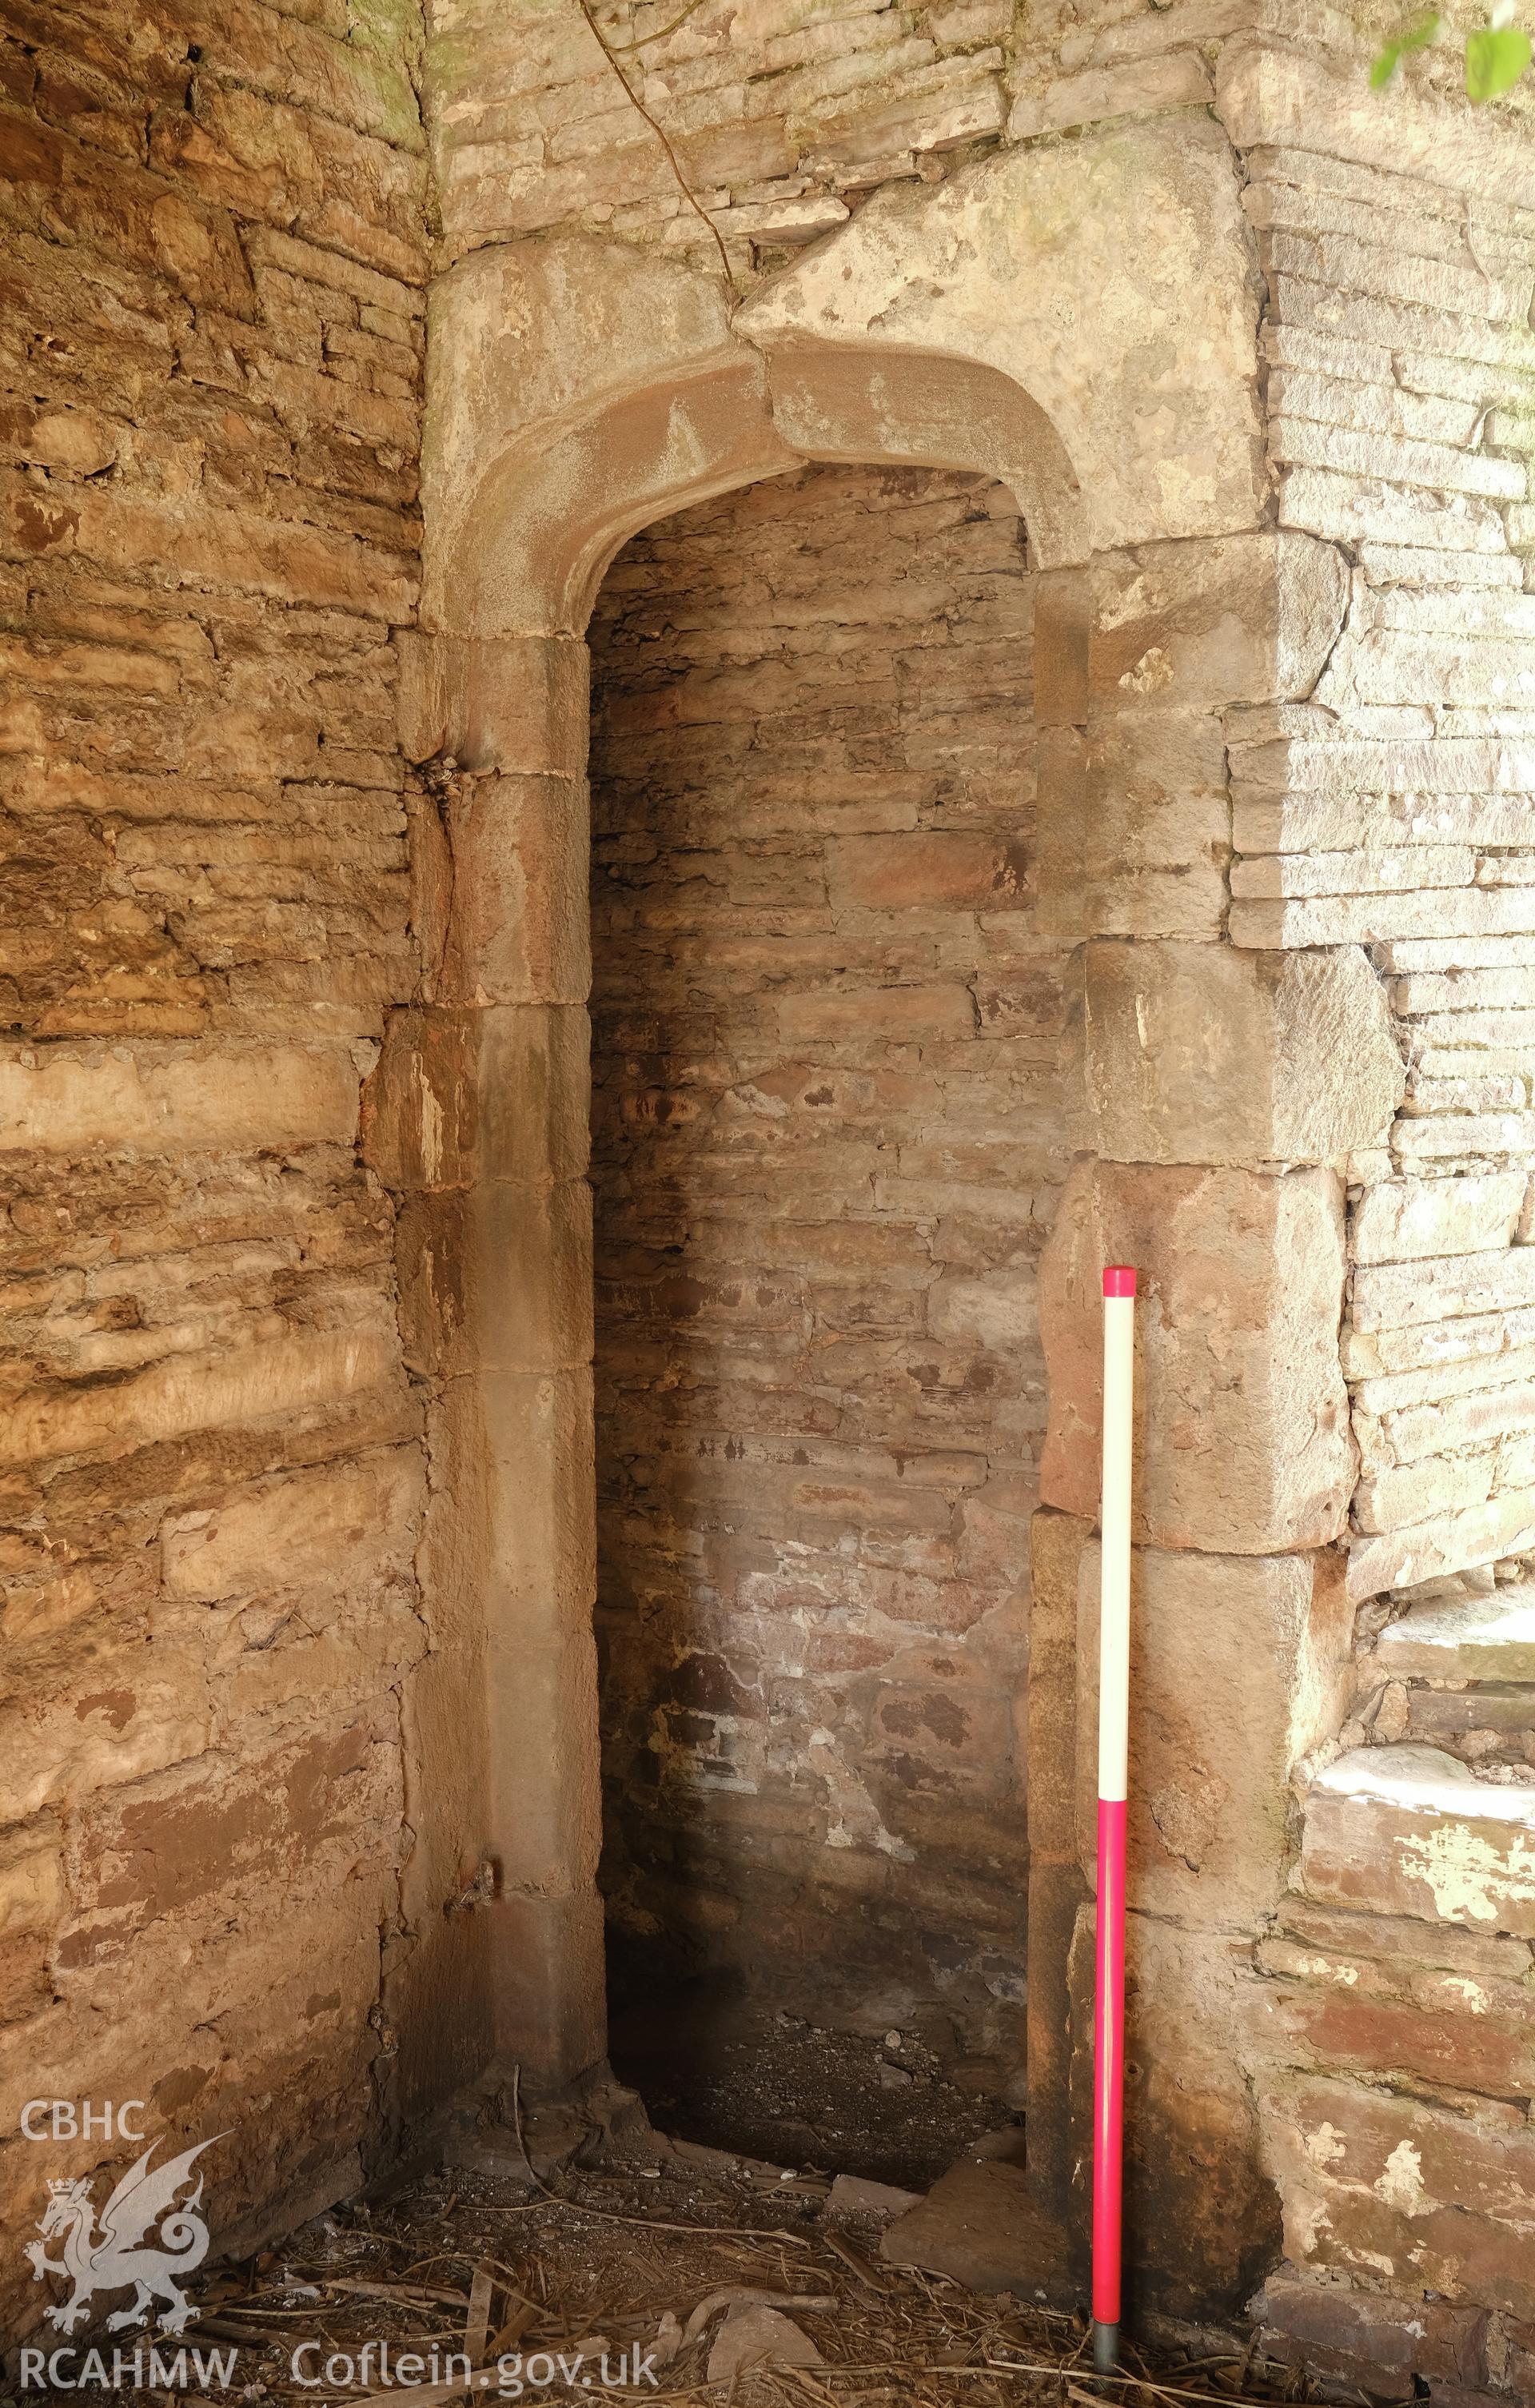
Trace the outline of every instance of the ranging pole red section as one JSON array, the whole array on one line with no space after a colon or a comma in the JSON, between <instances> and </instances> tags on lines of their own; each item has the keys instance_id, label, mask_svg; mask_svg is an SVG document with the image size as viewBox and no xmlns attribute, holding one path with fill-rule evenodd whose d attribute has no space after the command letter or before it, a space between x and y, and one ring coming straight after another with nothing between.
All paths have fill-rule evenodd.
<instances>
[{"instance_id":1,"label":"ranging pole red section","mask_svg":"<svg viewBox=\"0 0 1535 2408\"><path fill-rule=\"evenodd\" d=\"M1097 1877L1092 2300L1092 2317L1098 2327L1117 2328L1121 2320L1126 1845L1126 1802L1100 1799L1097 1807Z\"/></svg>"},{"instance_id":2,"label":"ranging pole red section","mask_svg":"<svg viewBox=\"0 0 1535 2408\"><path fill-rule=\"evenodd\" d=\"M1099 1650L1093 2248L1093 2344L1095 2371L1111 2373L1119 2363L1122 2258L1124 2009L1126 1923L1126 1841L1128 1763L1134 1350L1137 1272L1131 1266L1112 1265L1103 1272L1103 1386Z\"/></svg>"}]
</instances>

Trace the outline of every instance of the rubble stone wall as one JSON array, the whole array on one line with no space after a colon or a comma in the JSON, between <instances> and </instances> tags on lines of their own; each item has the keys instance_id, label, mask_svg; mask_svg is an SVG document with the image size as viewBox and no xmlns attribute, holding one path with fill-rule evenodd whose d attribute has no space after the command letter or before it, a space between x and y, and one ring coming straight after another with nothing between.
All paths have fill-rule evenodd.
<instances>
[{"instance_id":1,"label":"rubble stone wall","mask_svg":"<svg viewBox=\"0 0 1535 2408\"><path fill-rule=\"evenodd\" d=\"M1490 2171L1528 2149L1530 1956L1524 1879L1535 1741L1525 1561L1535 1537L1529 1182L1534 1168L1535 922L1526 900L1535 863L1535 633L1528 467L1535 438L1535 194L1457 157L1452 137L1404 177L1370 143L1327 142L1326 117L1305 149L1249 145L1245 201L1266 268L1269 441L1280 517L1333 543L1349 565L1350 595L1340 639L1305 709L1230 723L1233 941L1289 948L1362 939L1382 976L1408 1079L1387 1141L1349 1159L1349 1294L1341 1344L1360 1460L1348 1543L1348 1589L1358 1603L1352 1706L1307 1798L1298 1886L1255 1956L1266 2147L1280 2183L1286 2260L1259 2302L1279 2353L1333 2374L1370 2366L1402 2386L1427 2377L1445 2401L1521 2396L1528 2386L1535 2297L1523 2272L1513 2192ZM1413 1877L1438 1863L1487 1867L1485 1885Z\"/></svg>"},{"instance_id":2,"label":"rubble stone wall","mask_svg":"<svg viewBox=\"0 0 1535 2408\"><path fill-rule=\"evenodd\" d=\"M1028 1684L1031 2117L1055 2196L1068 2189L1092 1867L1076 1821L1087 1755L1067 1739L1090 1678L1093 1266L1139 1251L1155 1308L1142 1314L1143 1800L1132 1962L1148 2258L1174 2239L1160 2297L1237 2305L1266 2268L1273 2344L1351 2378L1427 2376L1448 2403L1527 2391L1531 1674L1529 457L1535 418L1529 93L1474 113L1456 95L1452 44L1371 94L1367 41L1394 0L677 0L597 12L715 220L747 308L731 325L717 245L574 0L442 7L417 100L417 27L359 0L301 13L186 0L105 24L15 0L0 102L5 174L1 798L16 898L1 1062L14 1345L7 1381L6 2099L122 2084L125 2032L157 2071L145 2083L171 2130L237 2128L224 2175L231 2213L324 2187L399 2103L471 2070L498 2039L550 2082L602 2051L586 1269L584 600L614 545L693 503L811 456L1004 472L1043 560L1033 581L1040 938L1079 954L1081 1157L1042 1272L1052 1429L1041 1457ZM436 581L418 651L396 642L416 603L413 458L423 290L434 300ZM598 895L632 898L643 863L604 822ZM828 879L845 846L957 831L800 829ZM429 1385L432 1475L418 1450L418 1383Z\"/></svg>"},{"instance_id":3,"label":"rubble stone wall","mask_svg":"<svg viewBox=\"0 0 1535 2408\"><path fill-rule=\"evenodd\" d=\"M224 2233L354 2186L360 2142L386 2121L389 2028L379 2005L384 1955L396 1951L409 1783L401 1697L427 1641L411 1567L424 1484L417 1410L396 1338L390 1203L355 1155L359 1098L391 1002L411 991L407 784L395 741L392 630L412 616L427 163L414 92L420 30L390 12L328 0L297 15L251 0L74 11L26 2L6 10L0 53L0 819L7 860L0 1094L5 1275L4 1700L0 1714L0 2176L12 2237L36 2217L45 2177L127 2162L124 2142L28 2146L16 2134L28 2098L144 2099L146 2128L171 2137L230 2133L207 2162L208 2200ZM40 2311L16 2246L7 2251L5 2327Z\"/></svg>"},{"instance_id":4,"label":"rubble stone wall","mask_svg":"<svg viewBox=\"0 0 1535 2408\"><path fill-rule=\"evenodd\" d=\"M743 280L843 223L877 187L940 179L982 146L1025 142L1214 102L1223 52L1235 39L1256 35L1353 64L1370 39L1400 29L1397 0L610 0L592 11L617 60L609 59L575 0L524 0L513 16L491 0L435 0L429 64L429 119L448 256L562 227L719 260L714 242L640 108L664 129L678 165ZM1449 41L1412 69L1417 88L1457 98L1455 46ZM1474 5L1441 11L1447 29L1485 22ZM1500 116L1525 118L1529 96L1516 93ZM1450 137L1465 148L1464 110Z\"/></svg>"},{"instance_id":5,"label":"rubble stone wall","mask_svg":"<svg viewBox=\"0 0 1535 2408\"><path fill-rule=\"evenodd\" d=\"M594 1053L597 1297L598 1629L605 1655L609 1920L685 1970L731 1968L759 1995L878 2033L903 2020L977 2086L1022 2102L1026 1779L1019 1716L1026 1684L1027 1541L1045 1414L1034 1270L1068 1159L1062 1060L1069 951L1037 933L1031 677L1033 580L1013 498L988 480L921 470L812 467L663 522L619 554L593 617Z\"/></svg>"}]
</instances>

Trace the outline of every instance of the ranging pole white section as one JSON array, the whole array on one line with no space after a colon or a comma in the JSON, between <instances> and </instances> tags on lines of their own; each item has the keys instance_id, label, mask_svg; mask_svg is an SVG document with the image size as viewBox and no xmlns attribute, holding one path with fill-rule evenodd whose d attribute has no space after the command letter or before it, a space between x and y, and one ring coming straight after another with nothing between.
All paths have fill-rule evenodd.
<instances>
[{"instance_id":1,"label":"ranging pole white section","mask_svg":"<svg viewBox=\"0 0 1535 2408\"><path fill-rule=\"evenodd\" d=\"M1135 1300L1133 1292L1104 1297L1104 1371L1102 1463L1098 1782L1099 1799L1121 1802L1127 1798L1130 1574L1130 1504L1133 1438L1133 1375Z\"/></svg>"}]
</instances>

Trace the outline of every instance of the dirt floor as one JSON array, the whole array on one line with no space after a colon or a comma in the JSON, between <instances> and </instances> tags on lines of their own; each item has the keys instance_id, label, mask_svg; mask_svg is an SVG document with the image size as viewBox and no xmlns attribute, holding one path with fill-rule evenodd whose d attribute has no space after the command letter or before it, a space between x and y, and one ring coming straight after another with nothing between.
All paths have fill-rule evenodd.
<instances>
[{"instance_id":1,"label":"dirt floor","mask_svg":"<svg viewBox=\"0 0 1535 2408\"><path fill-rule=\"evenodd\" d=\"M203 2353L206 2381L131 2386L72 2388L75 2401L310 2403L426 2408L481 2391L492 2399L558 2400L602 2389L665 2404L693 2400L735 2408L1042 2408L1042 2404L1320 2398L1298 2373L1276 2374L1231 2355L1168 2353L1114 2380L1092 2376L1082 2321L882 2262L879 2219L830 2221L825 2178L673 2151L665 2145L660 2168L555 2172L535 2190L509 2159L504 2175L448 2170L383 2203L351 2202L317 2219L245 2267L214 2269L194 2290L201 2313L183 2344ZM766 2305L769 2339L810 2363L737 2366L761 2340ZM128 2333L106 2341L130 2352L149 2340ZM213 2348L226 2354L222 2371L207 2365ZM162 2356L184 2344L161 2337Z\"/></svg>"},{"instance_id":2,"label":"dirt floor","mask_svg":"<svg viewBox=\"0 0 1535 2408\"><path fill-rule=\"evenodd\" d=\"M658 2128L684 2139L792 2166L846 2171L904 2186L924 2187L938 2178L968 2143L1017 2120L1003 2100L945 2078L939 2057L917 2032L895 2029L870 2039L722 1995L716 1987L700 1983L615 1999L610 2044L614 2071L642 2096Z\"/></svg>"}]
</instances>

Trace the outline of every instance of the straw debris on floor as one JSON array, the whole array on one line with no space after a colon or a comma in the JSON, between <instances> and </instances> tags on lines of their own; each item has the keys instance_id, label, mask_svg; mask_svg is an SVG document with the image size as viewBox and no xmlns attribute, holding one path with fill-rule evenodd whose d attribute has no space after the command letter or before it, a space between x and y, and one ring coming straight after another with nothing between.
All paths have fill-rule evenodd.
<instances>
[{"instance_id":1,"label":"straw debris on floor","mask_svg":"<svg viewBox=\"0 0 1535 2408\"><path fill-rule=\"evenodd\" d=\"M343 2204L243 2267L211 2270L197 2295L200 2315L181 2342L160 2339L158 2349L237 2350L237 2366L208 2387L224 2401L354 2408L372 2401L427 2408L472 2394L536 2401L594 2391L667 2403L696 2401L726 2408L1054 2408L1062 2402L1169 2408L1180 2400L1302 2401L1325 2396L1305 2375L1234 2353L1129 2355L1122 2378L1094 2377L1083 2319L881 2261L878 2221L827 2221L830 2176L735 2163L700 2150L647 2170L563 2171L537 2186L478 2172L438 2172L385 2202ZM802 2343L798 2364L752 2362L751 2338L788 2327ZM79 2386L74 2400L194 2401L196 2392ZM149 2348L145 2335L113 2335L118 2346Z\"/></svg>"}]
</instances>

